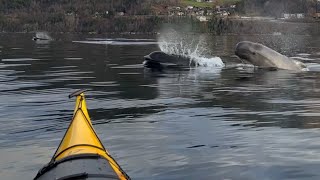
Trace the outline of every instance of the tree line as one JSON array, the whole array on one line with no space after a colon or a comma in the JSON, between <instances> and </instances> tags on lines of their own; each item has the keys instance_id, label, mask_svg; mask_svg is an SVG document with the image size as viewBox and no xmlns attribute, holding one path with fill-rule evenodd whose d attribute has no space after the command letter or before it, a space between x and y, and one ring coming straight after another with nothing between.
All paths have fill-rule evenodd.
<instances>
[{"instance_id":1,"label":"tree line","mask_svg":"<svg viewBox=\"0 0 320 180\"><path fill-rule=\"evenodd\" d=\"M178 0L0 0L0 31L34 31L38 30L80 32L88 32L92 31L105 32L109 32L113 31L117 32L126 30L127 31L148 31L153 30L149 27L153 27L165 19L153 16L156 10L164 10L164 7L178 4ZM117 15L125 15L125 17L120 17ZM137 17L139 16L147 16L145 17Z\"/></svg>"},{"instance_id":2,"label":"tree line","mask_svg":"<svg viewBox=\"0 0 320 180\"><path fill-rule=\"evenodd\" d=\"M309 15L313 14L316 10L317 0L242 0L242 1L238 3L238 9L240 13L247 14L256 14L268 16L280 17L282 13L303 13Z\"/></svg>"},{"instance_id":3,"label":"tree line","mask_svg":"<svg viewBox=\"0 0 320 180\"><path fill-rule=\"evenodd\" d=\"M177 17L170 17L166 16L167 8L171 6L181 6L181 0L0 0L0 31L18 32L44 30L56 32L96 32L100 33L107 32L155 32L160 25L164 23L175 23L185 20L186 22L193 21L192 19ZM283 13L310 13L315 11L316 4L316 0L224 0L219 0L219 4L225 4L236 3L237 9L237 13L242 14L265 15L270 15L278 17ZM213 3L213 9L216 4L217 3Z\"/></svg>"}]
</instances>

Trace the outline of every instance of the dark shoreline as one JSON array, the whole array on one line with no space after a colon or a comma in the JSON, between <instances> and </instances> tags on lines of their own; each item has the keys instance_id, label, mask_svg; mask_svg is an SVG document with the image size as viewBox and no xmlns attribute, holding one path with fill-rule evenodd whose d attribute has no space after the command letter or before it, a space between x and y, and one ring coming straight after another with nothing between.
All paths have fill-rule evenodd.
<instances>
[{"instance_id":1,"label":"dark shoreline","mask_svg":"<svg viewBox=\"0 0 320 180\"><path fill-rule=\"evenodd\" d=\"M29 24L32 28L26 29L22 28L27 24L20 24L16 29L12 30L9 27L1 26L1 33L33 33L39 31L46 31L51 33L62 34L72 33L73 34L110 34L131 35L129 34L138 35L155 35L160 33L162 28L167 27L173 28L181 32L202 33L207 33L219 35L236 34L270 34L274 33L283 34L308 35L314 35L320 33L316 30L320 24L318 19L309 18L303 19L275 19L269 18L263 19L230 17L226 18L212 17L206 22L200 22L196 17L190 16L179 17L171 16L136 16L132 17L126 16L122 16L122 17L103 19L94 23L90 23L90 26L86 27L74 27L73 30L64 26L56 27L60 24L53 24L44 26L44 28L38 28Z\"/></svg>"}]
</instances>

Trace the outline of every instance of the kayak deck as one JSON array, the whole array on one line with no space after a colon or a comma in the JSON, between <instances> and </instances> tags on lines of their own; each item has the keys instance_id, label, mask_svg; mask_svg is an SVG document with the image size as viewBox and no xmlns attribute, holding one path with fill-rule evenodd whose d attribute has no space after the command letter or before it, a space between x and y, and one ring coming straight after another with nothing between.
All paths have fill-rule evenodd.
<instances>
[{"instance_id":1,"label":"kayak deck","mask_svg":"<svg viewBox=\"0 0 320 180\"><path fill-rule=\"evenodd\" d=\"M88 113L85 99L83 91L79 91L76 99L76 103L72 120L61 142L49 164L42 168L34 179L37 180L41 180L60 179L58 180L77 179L118 179L125 180L130 179L129 177L109 154L104 147L97 135L93 127Z\"/></svg>"}]
</instances>

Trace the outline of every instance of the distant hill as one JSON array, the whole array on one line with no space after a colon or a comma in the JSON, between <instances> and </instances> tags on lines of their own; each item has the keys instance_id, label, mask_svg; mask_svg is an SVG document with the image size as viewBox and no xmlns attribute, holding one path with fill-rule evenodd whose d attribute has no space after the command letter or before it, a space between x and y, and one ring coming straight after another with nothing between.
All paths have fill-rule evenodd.
<instances>
[{"instance_id":1,"label":"distant hill","mask_svg":"<svg viewBox=\"0 0 320 180\"><path fill-rule=\"evenodd\" d=\"M165 11L168 6L185 6L208 7L214 7L217 5L229 5L234 4L238 5L238 10L244 13L248 13L273 14L286 12L288 13L307 12L315 8L315 4L316 0L212 0L212 2L206 2L206 0L201 0L204 2L198 2L195 0L0 0L0 10L1 14L8 14L24 12L26 13L41 12L46 12L47 14L58 13L74 13L81 16L85 16L97 13L108 13L108 15L113 15L119 12L122 12L128 15L150 15Z\"/></svg>"},{"instance_id":2,"label":"distant hill","mask_svg":"<svg viewBox=\"0 0 320 180\"><path fill-rule=\"evenodd\" d=\"M205 0L201 0L201 2L194 0L182 0L180 1L181 5L186 6L191 6L203 8L210 8L214 7L218 5L232 5L237 4L243 1L241 0L210 0L212 1Z\"/></svg>"},{"instance_id":3,"label":"distant hill","mask_svg":"<svg viewBox=\"0 0 320 180\"><path fill-rule=\"evenodd\" d=\"M160 24L164 22L172 22L167 17L169 8L175 6L179 6L183 8L187 6L192 6L214 8L218 5L227 6L235 4L237 13L244 15L255 15L280 17L282 13L306 13L311 14L315 12L316 0L211 0L214 2L196 2L196 0L0 0L0 31L31 31L42 30L62 32L108 32L131 31L147 31L154 30Z\"/></svg>"},{"instance_id":4,"label":"distant hill","mask_svg":"<svg viewBox=\"0 0 320 180\"><path fill-rule=\"evenodd\" d=\"M244 14L249 14L266 15L280 17L282 13L303 13L310 14L314 13L316 6L316 0L242 0L242 2L238 4L241 7L237 8Z\"/></svg>"}]
</instances>

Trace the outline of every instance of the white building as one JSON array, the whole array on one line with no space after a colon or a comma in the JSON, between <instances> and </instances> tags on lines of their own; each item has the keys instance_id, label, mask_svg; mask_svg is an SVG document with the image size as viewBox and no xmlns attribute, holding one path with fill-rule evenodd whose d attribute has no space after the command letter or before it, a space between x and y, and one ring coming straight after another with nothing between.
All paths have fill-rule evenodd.
<instances>
[{"instance_id":1,"label":"white building","mask_svg":"<svg viewBox=\"0 0 320 180\"><path fill-rule=\"evenodd\" d=\"M197 16L197 18L200 22L204 22L208 21L206 17L207 16Z\"/></svg>"},{"instance_id":2,"label":"white building","mask_svg":"<svg viewBox=\"0 0 320 180\"><path fill-rule=\"evenodd\" d=\"M292 14L287 13L283 13L283 18L286 19L301 19L305 18L305 14L302 13Z\"/></svg>"},{"instance_id":3,"label":"white building","mask_svg":"<svg viewBox=\"0 0 320 180\"><path fill-rule=\"evenodd\" d=\"M296 15L298 19L302 19L306 16L304 14L300 13L298 14L296 14Z\"/></svg>"},{"instance_id":4,"label":"white building","mask_svg":"<svg viewBox=\"0 0 320 180\"><path fill-rule=\"evenodd\" d=\"M193 8L193 6L188 6L187 5L186 10L192 10Z\"/></svg>"}]
</instances>

